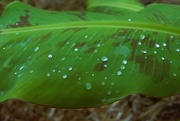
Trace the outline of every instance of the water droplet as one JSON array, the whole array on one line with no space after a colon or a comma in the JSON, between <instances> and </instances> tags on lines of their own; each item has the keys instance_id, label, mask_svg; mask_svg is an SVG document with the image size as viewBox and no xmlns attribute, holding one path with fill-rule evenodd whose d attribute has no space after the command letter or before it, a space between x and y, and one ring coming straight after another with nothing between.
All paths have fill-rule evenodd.
<instances>
[{"instance_id":1,"label":"water droplet","mask_svg":"<svg viewBox=\"0 0 180 121\"><path fill-rule=\"evenodd\" d=\"M30 69L30 73L33 73L35 71L31 70Z\"/></svg>"},{"instance_id":2,"label":"water droplet","mask_svg":"<svg viewBox=\"0 0 180 121\"><path fill-rule=\"evenodd\" d=\"M25 68L25 66L22 66L18 69L21 70Z\"/></svg>"},{"instance_id":3,"label":"water droplet","mask_svg":"<svg viewBox=\"0 0 180 121\"><path fill-rule=\"evenodd\" d=\"M166 47L168 45L165 43L163 43L163 46Z\"/></svg>"},{"instance_id":4,"label":"water droplet","mask_svg":"<svg viewBox=\"0 0 180 121\"><path fill-rule=\"evenodd\" d=\"M4 50L7 48L3 47L3 51Z\"/></svg>"},{"instance_id":5,"label":"water droplet","mask_svg":"<svg viewBox=\"0 0 180 121\"><path fill-rule=\"evenodd\" d=\"M73 68L74 67L69 67L68 71L69 70L70 72Z\"/></svg>"},{"instance_id":6,"label":"water droplet","mask_svg":"<svg viewBox=\"0 0 180 121\"><path fill-rule=\"evenodd\" d=\"M19 33L20 32L16 32L17 36Z\"/></svg>"},{"instance_id":7,"label":"water droplet","mask_svg":"<svg viewBox=\"0 0 180 121\"><path fill-rule=\"evenodd\" d=\"M120 67L123 71L125 68L125 66L123 65Z\"/></svg>"},{"instance_id":8,"label":"water droplet","mask_svg":"<svg viewBox=\"0 0 180 121\"><path fill-rule=\"evenodd\" d=\"M74 48L74 51L77 52L78 50L78 48Z\"/></svg>"},{"instance_id":9,"label":"water droplet","mask_svg":"<svg viewBox=\"0 0 180 121\"><path fill-rule=\"evenodd\" d=\"M104 85L107 83L103 82L101 84L102 86L106 86Z\"/></svg>"},{"instance_id":10,"label":"water droplet","mask_svg":"<svg viewBox=\"0 0 180 121\"><path fill-rule=\"evenodd\" d=\"M141 38L142 40L145 39L145 35L141 35Z\"/></svg>"},{"instance_id":11,"label":"water droplet","mask_svg":"<svg viewBox=\"0 0 180 121\"><path fill-rule=\"evenodd\" d=\"M63 75L63 79L66 79L67 77L67 75Z\"/></svg>"},{"instance_id":12,"label":"water droplet","mask_svg":"<svg viewBox=\"0 0 180 121\"><path fill-rule=\"evenodd\" d=\"M18 24L20 23L16 23L16 26L20 25Z\"/></svg>"},{"instance_id":13,"label":"water droplet","mask_svg":"<svg viewBox=\"0 0 180 121\"><path fill-rule=\"evenodd\" d=\"M95 74L92 74L92 76L95 76Z\"/></svg>"},{"instance_id":14,"label":"water droplet","mask_svg":"<svg viewBox=\"0 0 180 121\"><path fill-rule=\"evenodd\" d=\"M158 49L160 46L159 44L155 44L155 45Z\"/></svg>"},{"instance_id":15,"label":"water droplet","mask_svg":"<svg viewBox=\"0 0 180 121\"><path fill-rule=\"evenodd\" d=\"M127 64L127 60L123 60L122 62L125 66Z\"/></svg>"},{"instance_id":16,"label":"water droplet","mask_svg":"<svg viewBox=\"0 0 180 121\"><path fill-rule=\"evenodd\" d=\"M67 46L69 43L70 42L66 42Z\"/></svg>"},{"instance_id":17,"label":"water droplet","mask_svg":"<svg viewBox=\"0 0 180 121\"><path fill-rule=\"evenodd\" d=\"M49 72L47 75L47 77L50 77L51 76Z\"/></svg>"},{"instance_id":18,"label":"water droplet","mask_svg":"<svg viewBox=\"0 0 180 121\"><path fill-rule=\"evenodd\" d=\"M145 54L148 52L145 50L140 51Z\"/></svg>"},{"instance_id":19,"label":"water droplet","mask_svg":"<svg viewBox=\"0 0 180 121\"><path fill-rule=\"evenodd\" d=\"M180 52L180 49L178 48L175 50L178 52Z\"/></svg>"},{"instance_id":20,"label":"water droplet","mask_svg":"<svg viewBox=\"0 0 180 121\"><path fill-rule=\"evenodd\" d=\"M104 66L106 69L107 65L107 64L105 64Z\"/></svg>"},{"instance_id":21,"label":"water droplet","mask_svg":"<svg viewBox=\"0 0 180 121\"><path fill-rule=\"evenodd\" d=\"M15 75L17 75L17 72L15 72Z\"/></svg>"},{"instance_id":22,"label":"water droplet","mask_svg":"<svg viewBox=\"0 0 180 121\"><path fill-rule=\"evenodd\" d=\"M96 49L95 48L94 53L97 53L99 51Z\"/></svg>"},{"instance_id":23,"label":"water droplet","mask_svg":"<svg viewBox=\"0 0 180 121\"><path fill-rule=\"evenodd\" d=\"M103 79L107 80L107 77L106 77Z\"/></svg>"},{"instance_id":24,"label":"water droplet","mask_svg":"<svg viewBox=\"0 0 180 121\"><path fill-rule=\"evenodd\" d=\"M156 52L158 51L154 51L154 54L158 53Z\"/></svg>"},{"instance_id":25,"label":"water droplet","mask_svg":"<svg viewBox=\"0 0 180 121\"><path fill-rule=\"evenodd\" d=\"M106 56L102 56L101 60L103 61L107 61L108 59L108 57Z\"/></svg>"},{"instance_id":26,"label":"water droplet","mask_svg":"<svg viewBox=\"0 0 180 121\"><path fill-rule=\"evenodd\" d=\"M172 75L176 77L178 75L176 73L172 73L174 74Z\"/></svg>"},{"instance_id":27,"label":"water droplet","mask_svg":"<svg viewBox=\"0 0 180 121\"><path fill-rule=\"evenodd\" d=\"M117 73L118 76L122 74L121 70L120 72L119 70Z\"/></svg>"},{"instance_id":28,"label":"water droplet","mask_svg":"<svg viewBox=\"0 0 180 121\"><path fill-rule=\"evenodd\" d=\"M93 87L92 86L91 83L86 83L86 89L89 90Z\"/></svg>"},{"instance_id":29,"label":"water droplet","mask_svg":"<svg viewBox=\"0 0 180 121\"><path fill-rule=\"evenodd\" d=\"M171 35L170 38L173 39L175 37Z\"/></svg>"},{"instance_id":30,"label":"water droplet","mask_svg":"<svg viewBox=\"0 0 180 121\"><path fill-rule=\"evenodd\" d=\"M113 86L114 84L112 81L111 85Z\"/></svg>"},{"instance_id":31,"label":"water droplet","mask_svg":"<svg viewBox=\"0 0 180 121\"><path fill-rule=\"evenodd\" d=\"M160 59L165 60L165 58L163 57Z\"/></svg>"},{"instance_id":32,"label":"water droplet","mask_svg":"<svg viewBox=\"0 0 180 121\"><path fill-rule=\"evenodd\" d=\"M56 72L55 68L54 70L53 68L52 72Z\"/></svg>"},{"instance_id":33,"label":"water droplet","mask_svg":"<svg viewBox=\"0 0 180 121\"><path fill-rule=\"evenodd\" d=\"M142 43L140 42L138 42L138 45L142 45Z\"/></svg>"},{"instance_id":34,"label":"water droplet","mask_svg":"<svg viewBox=\"0 0 180 121\"><path fill-rule=\"evenodd\" d=\"M63 58L60 60L64 61L65 59L65 57L61 57Z\"/></svg>"},{"instance_id":35,"label":"water droplet","mask_svg":"<svg viewBox=\"0 0 180 121\"><path fill-rule=\"evenodd\" d=\"M109 89L107 92L107 95L111 95L112 93Z\"/></svg>"},{"instance_id":36,"label":"water droplet","mask_svg":"<svg viewBox=\"0 0 180 121\"><path fill-rule=\"evenodd\" d=\"M100 47L102 45L98 44L97 43L97 47Z\"/></svg>"},{"instance_id":37,"label":"water droplet","mask_svg":"<svg viewBox=\"0 0 180 121\"><path fill-rule=\"evenodd\" d=\"M132 21L130 18L128 20L129 22Z\"/></svg>"},{"instance_id":38,"label":"water droplet","mask_svg":"<svg viewBox=\"0 0 180 121\"><path fill-rule=\"evenodd\" d=\"M87 34L86 36L85 34L85 38L88 38Z\"/></svg>"},{"instance_id":39,"label":"water droplet","mask_svg":"<svg viewBox=\"0 0 180 121\"><path fill-rule=\"evenodd\" d=\"M48 58L52 58L53 56L54 55L50 54L49 53Z\"/></svg>"},{"instance_id":40,"label":"water droplet","mask_svg":"<svg viewBox=\"0 0 180 121\"><path fill-rule=\"evenodd\" d=\"M34 53L35 52L39 50L39 47L37 47L34 49Z\"/></svg>"}]
</instances>

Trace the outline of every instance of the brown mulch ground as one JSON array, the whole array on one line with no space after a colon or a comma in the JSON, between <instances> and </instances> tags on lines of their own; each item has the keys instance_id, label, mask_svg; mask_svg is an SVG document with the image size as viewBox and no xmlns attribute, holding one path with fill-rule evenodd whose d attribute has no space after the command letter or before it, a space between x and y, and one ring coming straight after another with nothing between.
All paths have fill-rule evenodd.
<instances>
[{"instance_id":1,"label":"brown mulch ground","mask_svg":"<svg viewBox=\"0 0 180 121\"><path fill-rule=\"evenodd\" d=\"M173 96L161 99L157 98L150 97L137 94L130 95L117 102L107 105L99 107L94 108L82 109L58 109L47 107L32 104L18 100L13 99L0 103L0 121L180 121L180 95ZM85 0L20 0L36 7L44 9L61 11L62 10L85 10ZM180 4L180 0L141 0L144 4L148 4L154 2L163 2L167 3ZM0 0L0 13L9 2L14 0Z\"/></svg>"}]
</instances>

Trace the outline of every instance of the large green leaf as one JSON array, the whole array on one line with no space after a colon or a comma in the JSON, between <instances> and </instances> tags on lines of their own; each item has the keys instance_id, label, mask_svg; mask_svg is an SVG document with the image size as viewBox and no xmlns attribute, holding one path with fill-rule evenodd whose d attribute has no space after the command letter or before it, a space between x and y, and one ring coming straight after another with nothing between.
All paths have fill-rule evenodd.
<instances>
[{"instance_id":1,"label":"large green leaf","mask_svg":"<svg viewBox=\"0 0 180 121\"><path fill-rule=\"evenodd\" d=\"M180 45L179 47L180 36L180 7L175 5L157 4L153 4L137 12L131 12L123 14L110 15L105 12L106 7L102 8L104 12L75 12L52 12L40 10L18 2L14 2L7 7L0 18L0 79L0 89L1 93L0 100L1 102L10 98L17 98L31 102L56 107L60 107L73 108L97 106L109 103L120 99L132 93L140 93L158 97L174 95L180 93Z\"/></svg>"}]
</instances>

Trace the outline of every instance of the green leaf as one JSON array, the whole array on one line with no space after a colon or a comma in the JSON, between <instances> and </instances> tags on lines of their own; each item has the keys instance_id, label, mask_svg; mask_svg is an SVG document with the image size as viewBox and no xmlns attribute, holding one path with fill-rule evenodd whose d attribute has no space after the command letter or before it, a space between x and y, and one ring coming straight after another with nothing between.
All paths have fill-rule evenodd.
<instances>
[{"instance_id":1,"label":"green leaf","mask_svg":"<svg viewBox=\"0 0 180 121\"><path fill-rule=\"evenodd\" d=\"M88 11L96 12L105 13L111 15L124 15L134 12L132 13L139 11L143 9L144 7L141 3L136 1L138 0L88 0L88 7L87 5Z\"/></svg>"},{"instance_id":2,"label":"green leaf","mask_svg":"<svg viewBox=\"0 0 180 121\"><path fill-rule=\"evenodd\" d=\"M139 0L88 0L88 5L87 7L88 9L93 8L105 7L109 7L113 9L114 8L119 8L119 10L121 10L123 12L131 11L132 12L136 11L136 12L143 9L145 7L139 2L137 1Z\"/></svg>"},{"instance_id":3,"label":"green leaf","mask_svg":"<svg viewBox=\"0 0 180 121\"><path fill-rule=\"evenodd\" d=\"M14 2L7 7L0 18L0 79L0 102L12 98L16 98L43 105L57 107L74 108L98 106L116 101L130 94L139 93L159 97L174 95L180 93L180 48L179 44L180 38L180 12L180 7L175 5L157 4L153 4L140 11L122 15L107 14L106 12L52 12L40 10L18 2Z\"/></svg>"}]
</instances>

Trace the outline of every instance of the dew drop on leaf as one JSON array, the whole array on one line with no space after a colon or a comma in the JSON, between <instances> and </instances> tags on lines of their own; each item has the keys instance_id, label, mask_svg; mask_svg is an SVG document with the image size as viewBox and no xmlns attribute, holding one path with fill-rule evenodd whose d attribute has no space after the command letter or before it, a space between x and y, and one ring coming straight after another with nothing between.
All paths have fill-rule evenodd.
<instances>
[{"instance_id":1,"label":"dew drop on leaf","mask_svg":"<svg viewBox=\"0 0 180 121\"><path fill-rule=\"evenodd\" d=\"M66 79L67 77L67 75L63 75L63 79Z\"/></svg>"},{"instance_id":2,"label":"dew drop on leaf","mask_svg":"<svg viewBox=\"0 0 180 121\"><path fill-rule=\"evenodd\" d=\"M127 64L127 60L123 60L122 62L125 66Z\"/></svg>"},{"instance_id":3,"label":"dew drop on leaf","mask_svg":"<svg viewBox=\"0 0 180 121\"><path fill-rule=\"evenodd\" d=\"M165 48L167 44L165 43L163 43L163 45Z\"/></svg>"},{"instance_id":4,"label":"dew drop on leaf","mask_svg":"<svg viewBox=\"0 0 180 121\"><path fill-rule=\"evenodd\" d=\"M70 72L73 68L74 67L69 67L68 71L69 70Z\"/></svg>"},{"instance_id":5,"label":"dew drop on leaf","mask_svg":"<svg viewBox=\"0 0 180 121\"><path fill-rule=\"evenodd\" d=\"M102 82L101 85L104 86L105 84L105 82Z\"/></svg>"},{"instance_id":6,"label":"dew drop on leaf","mask_svg":"<svg viewBox=\"0 0 180 121\"><path fill-rule=\"evenodd\" d=\"M25 66L21 66L19 69L19 70L23 70Z\"/></svg>"},{"instance_id":7,"label":"dew drop on leaf","mask_svg":"<svg viewBox=\"0 0 180 121\"><path fill-rule=\"evenodd\" d=\"M92 86L91 83L86 83L86 89L89 90L93 87Z\"/></svg>"},{"instance_id":8,"label":"dew drop on leaf","mask_svg":"<svg viewBox=\"0 0 180 121\"><path fill-rule=\"evenodd\" d=\"M143 43L139 42L138 41L138 45L141 45Z\"/></svg>"},{"instance_id":9,"label":"dew drop on leaf","mask_svg":"<svg viewBox=\"0 0 180 121\"><path fill-rule=\"evenodd\" d=\"M142 40L145 39L145 35L141 35L141 38Z\"/></svg>"},{"instance_id":10,"label":"dew drop on leaf","mask_svg":"<svg viewBox=\"0 0 180 121\"><path fill-rule=\"evenodd\" d=\"M179 52L180 52L180 49L177 48L176 51Z\"/></svg>"},{"instance_id":11,"label":"dew drop on leaf","mask_svg":"<svg viewBox=\"0 0 180 121\"><path fill-rule=\"evenodd\" d=\"M125 68L125 66L123 65L120 67L123 71Z\"/></svg>"},{"instance_id":12,"label":"dew drop on leaf","mask_svg":"<svg viewBox=\"0 0 180 121\"><path fill-rule=\"evenodd\" d=\"M33 73L35 71L31 70L30 69L30 73Z\"/></svg>"},{"instance_id":13,"label":"dew drop on leaf","mask_svg":"<svg viewBox=\"0 0 180 121\"><path fill-rule=\"evenodd\" d=\"M114 84L112 81L111 85L113 86Z\"/></svg>"},{"instance_id":14,"label":"dew drop on leaf","mask_svg":"<svg viewBox=\"0 0 180 121\"><path fill-rule=\"evenodd\" d=\"M34 53L35 52L39 50L39 47L37 47L34 49Z\"/></svg>"},{"instance_id":15,"label":"dew drop on leaf","mask_svg":"<svg viewBox=\"0 0 180 121\"><path fill-rule=\"evenodd\" d=\"M178 75L176 73L172 73L174 74L172 75L176 77Z\"/></svg>"},{"instance_id":16,"label":"dew drop on leaf","mask_svg":"<svg viewBox=\"0 0 180 121\"><path fill-rule=\"evenodd\" d=\"M74 48L74 51L77 52L78 50L78 48Z\"/></svg>"},{"instance_id":17,"label":"dew drop on leaf","mask_svg":"<svg viewBox=\"0 0 180 121\"><path fill-rule=\"evenodd\" d=\"M65 57L61 57L63 58L60 60L64 61L65 59Z\"/></svg>"},{"instance_id":18,"label":"dew drop on leaf","mask_svg":"<svg viewBox=\"0 0 180 121\"><path fill-rule=\"evenodd\" d=\"M85 38L88 38L87 34L86 36L85 34Z\"/></svg>"},{"instance_id":19,"label":"dew drop on leaf","mask_svg":"<svg viewBox=\"0 0 180 121\"><path fill-rule=\"evenodd\" d=\"M50 77L51 76L49 72L47 75L47 77Z\"/></svg>"},{"instance_id":20,"label":"dew drop on leaf","mask_svg":"<svg viewBox=\"0 0 180 121\"><path fill-rule=\"evenodd\" d=\"M102 56L101 60L103 61L107 61L108 59L108 57L106 56Z\"/></svg>"},{"instance_id":21,"label":"dew drop on leaf","mask_svg":"<svg viewBox=\"0 0 180 121\"><path fill-rule=\"evenodd\" d=\"M160 59L165 60L165 58L163 57Z\"/></svg>"},{"instance_id":22,"label":"dew drop on leaf","mask_svg":"<svg viewBox=\"0 0 180 121\"><path fill-rule=\"evenodd\" d=\"M117 73L118 76L122 74L121 70L120 72L119 70Z\"/></svg>"},{"instance_id":23,"label":"dew drop on leaf","mask_svg":"<svg viewBox=\"0 0 180 121\"><path fill-rule=\"evenodd\" d=\"M142 53L146 54L148 52L146 50L142 50Z\"/></svg>"},{"instance_id":24,"label":"dew drop on leaf","mask_svg":"<svg viewBox=\"0 0 180 121\"><path fill-rule=\"evenodd\" d=\"M161 46L158 44L154 45L158 48Z\"/></svg>"},{"instance_id":25,"label":"dew drop on leaf","mask_svg":"<svg viewBox=\"0 0 180 121\"><path fill-rule=\"evenodd\" d=\"M49 53L48 58L52 58L53 56L54 55L50 54Z\"/></svg>"},{"instance_id":26,"label":"dew drop on leaf","mask_svg":"<svg viewBox=\"0 0 180 121\"><path fill-rule=\"evenodd\" d=\"M97 43L97 47L100 47L102 45L98 44Z\"/></svg>"},{"instance_id":27,"label":"dew drop on leaf","mask_svg":"<svg viewBox=\"0 0 180 121\"><path fill-rule=\"evenodd\" d=\"M109 90L107 91L107 95L111 95L112 92Z\"/></svg>"},{"instance_id":28,"label":"dew drop on leaf","mask_svg":"<svg viewBox=\"0 0 180 121\"><path fill-rule=\"evenodd\" d=\"M94 53L97 53L98 52L96 48L94 51Z\"/></svg>"}]
</instances>

